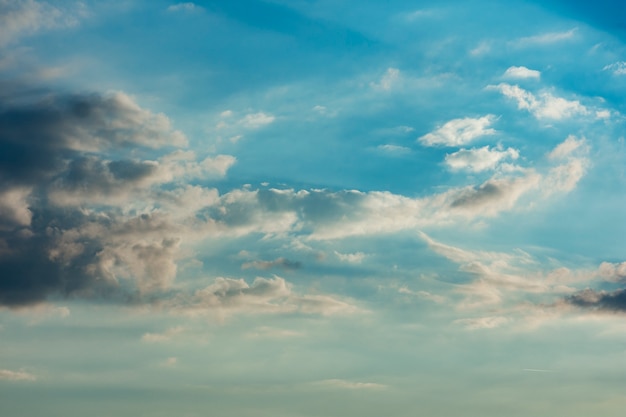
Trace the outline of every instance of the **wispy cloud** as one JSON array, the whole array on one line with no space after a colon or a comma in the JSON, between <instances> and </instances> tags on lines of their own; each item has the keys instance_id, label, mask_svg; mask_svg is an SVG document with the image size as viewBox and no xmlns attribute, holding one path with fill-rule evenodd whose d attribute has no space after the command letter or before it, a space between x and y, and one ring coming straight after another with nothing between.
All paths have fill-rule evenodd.
<instances>
[{"instance_id":1,"label":"wispy cloud","mask_svg":"<svg viewBox=\"0 0 626 417\"><path fill-rule=\"evenodd\" d=\"M480 137L488 135L493 135L497 132L490 126L495 122L496 118L494 115L487 115L479 118L463 118L450 120L438 128L434 131L423 136L418 139L421 144L427 146L459 146L467 144Z\"/></svg>"},{"instance_id":2,"label":"wispy cloud","mask_svg":"<svg viewBox=\"0 0 626 417\"><path fill-rule=\"evenodd\" d=\"M28 372L22 371L13 371L4 369L0 369L0 380L17 381L37 381L37 376Z\"/></svg>"}]
</instances>

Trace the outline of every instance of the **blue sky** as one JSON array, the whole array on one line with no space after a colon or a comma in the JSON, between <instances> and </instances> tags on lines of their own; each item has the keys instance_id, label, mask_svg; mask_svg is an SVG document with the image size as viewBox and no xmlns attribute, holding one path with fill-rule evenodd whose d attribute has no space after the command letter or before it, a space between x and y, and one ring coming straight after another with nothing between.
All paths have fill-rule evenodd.
<instances>
[{"instance_id":1,"label":"blue sky","mask_svg":"<svg viewBox=\"0 0 626 417\"><path fill-rule=\"evenodd\" d=\"M129 0L103 2L0 0L0 414L15 416L262 416L285 417L358 416L621 416L626 405L626 327L626 171L626 5L616 1L395 1L259 0L186 2Z\"/></svg>"}]
</instances>

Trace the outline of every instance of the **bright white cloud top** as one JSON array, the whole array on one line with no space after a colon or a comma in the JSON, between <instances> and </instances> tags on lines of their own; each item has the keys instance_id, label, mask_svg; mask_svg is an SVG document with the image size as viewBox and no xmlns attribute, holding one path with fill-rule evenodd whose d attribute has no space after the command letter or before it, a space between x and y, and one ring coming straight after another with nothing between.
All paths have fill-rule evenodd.
<instances>
[{"instance_id":1,"label":"bright white cloud top","mask_svg":"<svg viewBox=\"0 0 626 417\"><path fill-rule=\"evenodd\" d=\"M623 2L513 1L505 4L425 1L358 2L242 0L235 2L0 0L0 416L76 417L98 413L104 416L386 416L426 415L465 416L622 416L624 407L624 319L626 312L626 198L624 129L626 40Z\"/></svg>"}]
</instances>

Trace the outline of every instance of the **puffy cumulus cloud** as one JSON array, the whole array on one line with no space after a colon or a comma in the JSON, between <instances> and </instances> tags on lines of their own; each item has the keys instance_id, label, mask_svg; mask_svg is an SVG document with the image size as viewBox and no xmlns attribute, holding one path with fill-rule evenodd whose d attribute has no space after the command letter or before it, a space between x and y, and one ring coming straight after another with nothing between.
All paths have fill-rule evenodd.
<instances>
[{"instance_id":1,"label":"puffy cumulus cloud","mask_svg":"<svg viewBox=\"0 0 626 417\"><path fill-rule=\"evenodd\" d=\"M539 79L541 75L541 72L536 70L532 70L524 66L511 66L505 71L503 76L506 78L519 79Z\"/></svg>"},{"instance_id":2,"label":"puffy cumulus cloud","mask_svg":"<svg viewBox=\"0 0 626 417\"><path fill-rule=\"evenodd\" d=\"M555 96L549 92L544 91L537 96L532 93L517 86L504 83L502 83L492 88L499 90L503 95L516 101L519 109L528 111L539 119L548 119L559 120L572 117L578 115L585 115L589 114L589 110L577 100L569 100Z\"/></svg>"},{"instance_id":3,"label":"puffy cumulus cloud","mask_svg":"<svg viewBox=\"0 0 626 417\"><path fill-rule=\"evenodd\" d=\"M421 144L427 146L459 146L464 145L482 136L495 134L497 132L490 127L496 119L494 115L487 115L479 118L463 118L450 120L438 128L434 131L423 136L418 139Z\"/></svg>"},{"instance_id":4,"label":"puffy cumulus cloud","mask_svg":"<svg viewBox=\"0 0 626 417\"><path fill-rule=\"evenodd\" d=\"M615 75L626 75L626 61L621 61L611 64L607 65L602 69L605 71L610 71Z\"/></svg>"},{"instance_id":5,"label":"puffy cumulus cloud","mask_svg":"<svg viewBox=\"0 0 626 417\"><path fill-rule=\"evenodd\" d=\"M81 17L85 14L84 5L79 2L68 2L67 8L63 9L46 2L31 0L0 0L0 47L15 41L21 37L34 34L40 31L58 28L68 27L76 25Z\"/></svg>"},{"instance_id":6,"label":"puffy cumulus cloud","mask_svg":"<svg viewBox=\"0 0 626 417\"><path fill-rule=\"evenodd\" d=\"M298 294L293 291L292 285L280 277L268 278L257 277L250 285L244 279L217 278L213 284L198 290L189 296L180 294L175 298L164 303L166 307L180 313L194 316L199 315L214 315L225 317L235 314L251 314L294 313L324 315L349 314L361 311L357 306L329 295L317 294Z\"/></svg>"},{"instance_id":7,"label":"puffy cumulus cloud","mask_svg":"<svg viewBox=\"0 0 626 417\"><path fill-rule=\"evenodd\" d=\"M603 279L609 282L626 282L626 262L619 263L615 263L603 262L599 268L599 276Z\"/></svg>"},{"instance_id":8,"label":"puffy cumulus cloud","mask_svg":"<svg viewBox=\"0 0 626 417\"><path fill-rule=\"evenodd\" d=\"M0 380L17 381L36 381L37 378L34 374L23 371L13 371L4 369L0 369Z\"/></svg>"},{"instance_id":9,"label":"puffy cumulus cloud","mask_svg":"<svg viewBox=\"0 0 626 417\"><path fill-rule=\"evenodd\" d=\"M275 268L280 268L288 270L292 270L301 268L302 266L301 262L297 261L292 261L288 259L284 258L278 258L271 261L254 261L246 262L240 267L243 269L254 269L267 270Z\"/></svg>"},{"instance_id":10,"label":"puffy cumulus cloud","mask_svg":"<svg viewBox=\"0 0 626 417\"><path fill-rule=\"evenodd\" d=\"M519 156L519 151L513 148L508 148L504 151L501 147L493 148L486 146L481 148L463 149L445 156L445 163L451 170L465 170L473 172L479 172L487 170L495 169L503 160L508 159L516 160Z\"/></svg>"},{"instance_id":11,"label":"puffy cumulus cloud","mask_svg":"<svg viewBox=\"0 0 626 417\"><path fill-rule=\"evenodd\" d=\"M118 154L130 151L135 154L164 147L181 146L187 144L183 134L172 129L168 117L143 109L122 92L108 95L89 94L67 96L51 95L36 101L3 99L0 107L0 305L18 307L40 303L51 297L61 296L99 298L128 302L135 302L169 289L176 275L180 241L186 230L193 230L193 213L218 200L217 190L180 184L193 178L208 179L223 176L236 159L225 154L198 160L194 152L177 150L154 160L114 158Z\"/></svg>"}]
</instances>

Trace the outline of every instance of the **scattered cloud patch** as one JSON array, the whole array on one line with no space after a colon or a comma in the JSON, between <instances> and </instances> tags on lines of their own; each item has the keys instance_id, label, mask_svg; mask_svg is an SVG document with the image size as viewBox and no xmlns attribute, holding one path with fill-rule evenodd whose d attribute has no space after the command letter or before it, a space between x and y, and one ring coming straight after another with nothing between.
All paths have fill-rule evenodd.
<instances>
[{"instance_id":1,"label":"scattered cloud patch","mask_svg":"<svg viewBox=\"0 0 626 417\"><path fill-rule=\"evenodd\" d=\"M398 290L399 293L413 296L418 298L428 300L440 304L444 303L448 300L445 297L421 290L417 291L410 290L408 287L400 287Z\"/></svg>"},{"instance_id":2,"label":"scattered cloud patch","mask_svg":"<svg viewBox=\"0 0 626 417\"><path fill-rule=\"evenodd\" d=\"M586 289L570 296L565 299L567 303L582 308L598 311L621 313L626 313L626 289L621 289L613 291L599 291L591 289Z\"/></svg>"},{"instance_id":3,"label":"scattered cloud patch","mask_svg":"<svg viewBox=\"0 0 626 417\"><path fill-rule=\"evenodd\" d=\"M141 340L148 343L158 343L165 342L171 340L175 336L185 331L185 328L181 326L177 326L169 329L162 333L146 333L142 336Z\"/></svg>"},{"instance_id":4,"label":"scattered cloud patch","mask_svg":"<svg viewBox=\"0 0 626 417\"><path fill-rule=\"evenodd\" d=\"M464 326L468 330L491 329L499 327L509 322L509 320L507 317L499 316L491 316L489 317L471 318L461 319L455 320L454 323Z\"/></svg>"},{"instance_id":5,"label":"scattered cloud patch","mask_svg":"<svg viewBox=\"0 0 626 417\"><path fill-rule=\"evenodd\" d=\"M505 72L503 76L506 78L519 79L539 79L541 75L540 71L528 69L527 67L521 66L510 66Z\"/></svg>"},{"instance_id":6,"label":"scattered cloud patch","mask_svg":"<svg viewBox=\"0 0 626 417\"><path fill-rule=\"evenodd\" d=\"M330 388L335 388L353 390L383 390L388 388L388 386L383 384L368 382L357 382L340 379L330 379L317 382L316 385L322 386Z\"/></svg>"},{"instance_id":7,"label":"scattered cloud patch","mask_svg":"<svg viewBox=\"0 0 626 417\"><path fill-rule=\"evenodd\" d=\"M253 261L242 264L241 268L245 270L246 269L252 269L267 270L275 268L281 268L287 270L293 270L302 268L302 263L298 261L292 261L288 259L282 257L271 261Z\"/></svg>"},{"instance_id":8,"label":"scattered cloud patch","mask_svg":"<svg viewBox=\"0 0 626 417\"><path fill-rule=\"evenodd\" d=\"M519 109L528 111L538 119L548 119L559 120L573 117L577 115L585 115L589 113L588 109L577 100L569 100L555 96L549 92L543 91L538 97L532 93L517 86L504 83L502 83L494 88L500 91L503 95L516 101Z\"/></svg>"},{"instance_id":9,"label":"scattered cloud patch","mask_svg":"<svg viewBox=\"0 0 626 417\"><path fill-rule=\"evenodd\" d=\"M346 254L338 252L339 251L334 251L335 257L336 255L338 259L343 262L354 263L360 263L365 259L367 255L366 254L362 252L350 253Z\"/></svg>"},{"instance_id":10,"label":"scattered cloud patch","mask_svg":"<svg viewBox=\"0 0 626 417\"><path fill-rule=\"evenodd\" d=\"M196 4L192 2L182 2L184 3L179 3L172 5L170 5L167 9L168 12L193 12L197 11L202 10L202 7L201 7Z\"/></svg>"},{"instance_id":11,"label":"scattered cloud patch","mask_svg":"<svg viewBox=\"0 0 626 417\"><path fill-rule=\"evenodd\" d=\"M262 112L248 114L243 117L238 123L243 126L250 129L258 129L262 127L270 124L275 121L275 116Z\"/></svg>"},{"instance_id":12,"label":"scattered cloud patch","mask_svg":"<svg viewBox=\"0 0 626 417\"><path fill-rule=\"evenodd\" d=\"M379 145L376 149L383 153L393 155L397 155L406 154L411 152L411 149L407 147L396 145L389 144L385 144L383 145Z\"/></svg>"},{"instance_id":13,"label":"scattered cloud patch","mask_svg":"<svg viewBox=\"0 0 626 417\"><path fill-rule=\"evenodd\" d=\"M400 78L400 70L396 68L389 67L386 71L384 75L383 75L378 83L373 83L375 82L370 83L371 87L378 90L390 91L399 80Z\"/></svg>"},{"instance_id":14,"label":"scattered cloud patch","mask_svg":"<svg viewBox=\"0 0 626 417\"><path fill-rule=\"evenodd\" d=\"M23 371L13 371L4 369L0 369L0 380L17 381L28 381L32 382L37 380L37 377L33 374Z\"/></svg>"},{"instance_id":15,"label":"scattered cloud patch","mask_svg":"<svg viewBox=\"0 0 626 417\"><path fill-rule=\"evenodd\" d=\"M607 65L602 69L605 71L610 71L615 75L626 75L626 61L621 61L611 64Z\"/></svg>"},{"instance_id":16,"label":"scattered cloud patch","mask_svg":"<svg viewBox=\"0 0 626 417\"><path fill-rule=\"evenodd\" d=\"M514 42L517 46L533 46L548 45L564 41L570 40L574 38L578 28L574 28L567 31L561 32L553 32L521 38Z\"/></svg>"},{"instance_id":17,"label":"scattered cloud patch","mask_svg":"<svg viewBox=\"0 0 626 417\"><path fill-rule=\"evenodd\" d=\"M445 156L445 164L453 171L463 170L473 172L481 172L487 170L493 170L503 161L507 159L516 160L519 156L519 151L513 148L508 148L505 150L500 147L492 148L486 146L481 148L463 149Z\"/></svg>"},{"instance_id":18,"label":"scattered cloud patch","mask_svg":"<svg viewBox=\"0 0 626 417\"><path fill-rule=\"evenodd\" d=\"M490 126L495 122L496 118L494 115L488 115L478 118L466 118L454 119L445 123L434 131L423 136L418 139L421 144L427 146L444 146L451 147L464 145L480 137L488 135L493 135L497 132Z\"/></svg>"}]
</instances>

